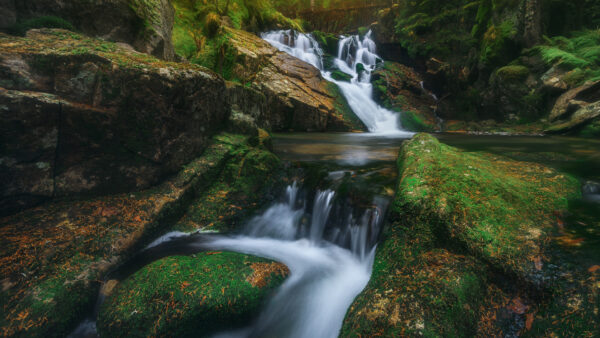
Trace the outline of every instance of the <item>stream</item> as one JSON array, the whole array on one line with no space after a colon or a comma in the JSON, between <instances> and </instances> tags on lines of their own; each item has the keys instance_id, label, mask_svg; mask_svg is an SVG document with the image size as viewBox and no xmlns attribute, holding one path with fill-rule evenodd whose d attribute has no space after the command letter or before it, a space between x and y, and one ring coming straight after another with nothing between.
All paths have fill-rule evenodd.
<instances>
[{"instance_id":1,"label":"stream","mask_svg":"<svg viewBox=\"0 0 600 338\"><path fill-rule=\"evenodd\" d=\"M252 218L238 234L174 233L163 235L128 263L111 273L110 278L122 280L152 261L172 255L189 254L210 250L228 250L262 257L283 263L290 269L290 275L269 299L255 321L242 329L218 333L217 337L337 337L349 306L369 281L375 250L387 207L393 194L382 192L393 187L396 177L395 163L401 142L414 134L403 130L399 123L398 115L377 105L371 96L370 74L381 60L375 53L377 48L368 34L361 38L357 36L342 37L334 63L338 69L352 76L351 82L335 81L323 66L322 51L311 35L284 31L264 33L263 38L276 47L317 67L326 79L337 84L353 110L369 129L369 133L289 133L274 135L274 152L284 160L301 163L317 163L327 170L327 175L319 186L306 186L296 181L289 185L279 200ZM597 141L554 137L511 137L438 134L442 142L471 151L485 151L505 155L517 159L541 162L573 174L586 180L600 182L600 158L597 151L600 147ZM95 336L95 314L73 332L72 337ZM360 202L342 195L348 184L356 184L355 189L366 189ZM590 183L587 188L592 201L600 192L600 186ZM96 312L103 299L99 298ZM357 71L359 62L363 67Z\"/></svg>"}]
</instances>

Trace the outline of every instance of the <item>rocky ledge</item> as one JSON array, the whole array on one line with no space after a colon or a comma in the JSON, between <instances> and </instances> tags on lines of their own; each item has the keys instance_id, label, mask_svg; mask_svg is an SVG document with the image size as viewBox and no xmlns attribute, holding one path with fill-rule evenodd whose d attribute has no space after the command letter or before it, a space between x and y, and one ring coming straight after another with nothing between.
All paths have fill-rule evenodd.
<instances>
[{"instance_id":1,"label":"rocky ledge","mask_svg":"<svg viewBox=\"0 0 600 338\"><path fill-rule=\"evenodd\" d=\"M229 114L226 86L221 77L202 67L186 64L166 62L99 39L92 39L66 30L43 29L29 31L25 38L0 34L0 127L3 145L0 160L2 187L0 194L0 214L20 209L52 197L94 193L111 193L145 188L157 183L203 152L212 134L223 129Z\"/></svg>"}]
</instances>

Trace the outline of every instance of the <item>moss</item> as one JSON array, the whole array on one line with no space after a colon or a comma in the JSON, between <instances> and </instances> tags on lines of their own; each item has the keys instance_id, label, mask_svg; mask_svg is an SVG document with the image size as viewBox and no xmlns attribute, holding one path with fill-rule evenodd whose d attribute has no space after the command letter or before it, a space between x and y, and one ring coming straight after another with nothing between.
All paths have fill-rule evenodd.
<instances>
[{"instance_id":1,"label":"moss","mask_svg":"<svg viewBox=\"0 0 600 338\"><path fill-rule=\"evenodd\" d=\"M331 72L331 77L336 80L339 81L344 81L349 82L352 78L352 76L343 72L338 70L335 70Z\"/></svg>"},{"instance_id":2,"label":"moss","mask_svg":"<svg viewBox=\"0 0 600 338\"><path fill-rule=\"evenodd\" d=\"M328 130L334 131L337 127L346 132L349 129L359 131L365 131L367 129L363 122L359 119L350 107L340 90L334 83L329 82L326 84L329 93L335 98L334 105L335 103L335 110L339 115L332 115L337 121L330 121L333 123L328 123Z\"/></svg>"},{"instance_id":3,"label":"moss","mask_svg":"<svg viewBox=\"0 0 600 338\"><path fill-rule=\"evenodd\" d=\"M511 65L505 66L500 68L496 71L497 75L501 77L502 79L512 81L522 81L526 79L529 74L529 70L527 67L519 65Z\"/></svg>"},{"instance_id":4,"label":"moss","mask_svg":"<svg viewBox=\"0 0 600 338\"><path fill-rule=\"evenodd\" d=\"M400 119L402 127L408 130L421 132L426 131L434 131L435 128L432 126L416 113L410 111L400 112Z\"/></svg>"},{"instance_id":5,"label":"moss","mask_svg":"<svg viewBox=\"0 0 600 338\"><path fill-rule=\"evenodd\" d=\"M515 38L517 31L515 23L510 20L506 20L497 25L491 25L486 32L483 37L481 46L480 61L492 68L497 65L504 64L518 56L520 49L516 43Z\"/></svg>"},{"instance_id":6,"label":"moss","mask_svg":"<svg viewBox=\"0 0 600 338\"><path fill-rule=\"evenodd\" d=\"M224 222L236 219L255 208L270 184L274 185L277 177L273 171L279 167L279 160L263 148L249 146L247 136L224 134L216 137L201 157L184 166L179 173L162 184L143 191L82 200L58 201L8 217L0 219L0 253L2 257L1 274L8 277L27 273L27 278L11 279L12 286L0 292L0 332L7 336L64 336L86 315L96 299L97 282L111 268L120 263L161 232L169 231L186 210L192 216L195 194L215 202L205 205L213 218ZM227 184L232 194L221 199L219 184ZM195 223L185 229L196 229L199 225Z\"/></svg>"},{"instance_id":7,"label":"moss","mask_svg":"<svg viewBox=\"0 0 600 338\"><path fill-rule=\"evenodd\" d=\"M60 28L75 31L74 27L71 23L66 20L59 17L53 16L44 16L30 19L20 22L8 29L12 34L24 36L27 31L31 29L38 28Z\"/></svg>"},{"instance_id":8,"label":"moss","mask_svg":"<svg viewBox=\"0 0 600 338\"><path fill-rule=\"evenodd\" d=\"M113 337L128 336L155 336L174 335L180 337L205 337L223 330L234 329L248 324L259 313L260 307L269 293L282 282L288 272L285 266L262 259L235 253L219 252L199 253L191 257L178 256L162 259L143 268L124 281L104 303L99 314L98 327L100 334Z\"/></svg>"},{"instance_id":9,"label":"moss","mask_svg":"<svg viewBox=\"0 0 600 338\"><path fill-rule=\"evenodd\" d=\"M420 134L404 145L398 163L403 177L398 186L398 197L393 206L394 210L405 213L407 217L414 217L415 212L423 222L439 222L441 229L477 256L488 261L499 269L518 275L525 279L532 280L534 267L530 257L541 252L541 241L550 228L555 210L566 210L569 200L580 197L577 179L541 166L484 154L466 153L440 143L434 138L425 134ZM522 237L523 233L539 234L532 237Z\"/></svg>"}]
</instances>

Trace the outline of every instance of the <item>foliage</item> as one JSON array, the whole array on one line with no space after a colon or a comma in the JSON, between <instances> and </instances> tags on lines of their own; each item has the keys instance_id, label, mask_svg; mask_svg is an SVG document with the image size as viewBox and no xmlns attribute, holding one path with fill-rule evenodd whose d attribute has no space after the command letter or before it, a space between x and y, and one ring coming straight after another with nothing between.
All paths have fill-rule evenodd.
<instances>
[{"instance_id":1,"label":"foliage","mask_svg":"<svg viewBox=\"0 0 600 338\"><path fill-rule=\"evenodd\" d=\"M75 31L74 26L68 21L58 17L54 16L43 16L41 17L35 18L23 21L16 24L12 26L9 30L12 34L24 36L27 31L31 29L38 28L60 28Z\"/></svg>"},{"instance_id":2,"label":"foliage","mask_svg":"<svg viewBox=\"0 0 600 338\"><path fill-rule=\"evenodd\" d=\"M565 70L574 71L570 75L570 82L578 84L587 81L600 79L600 29L596 30L591 30L575 32L569 37L558 36L553 38L546 38L545 44L537 46L527 52L539 55L548 67L555 66Z\"/></svg>"}]
</instances>

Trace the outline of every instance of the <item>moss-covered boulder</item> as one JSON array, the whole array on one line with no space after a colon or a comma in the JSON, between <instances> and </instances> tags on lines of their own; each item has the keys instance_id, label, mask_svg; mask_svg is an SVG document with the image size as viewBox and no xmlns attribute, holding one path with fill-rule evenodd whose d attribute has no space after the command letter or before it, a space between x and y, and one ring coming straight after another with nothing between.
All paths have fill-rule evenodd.
<instances>
[{"instance_id":1,"label":"moss-covered boulder","mask_svg":"<svg viewBox=\"0 0 600 338\"><path fill-rule=\"evenodd\" d=\"M279 160L263 147L269 142L267 133L260 133L259 137L225 134L215 137L202 155L184 166L179 173L157 186L145 190L87 199L55 201L0 219L0 280L2 284L0 291L0 332L5 336L65 337L91 311L97 297L98 281L160 234L175 229L192 231L205 226L221 229L225 221L230 229L268 198L278 179ZM183 220L174 226L178 219Z\"/></svg>"},{"instance_id":2,"label":"moss-covered boulder","mask_svg":"<svg viewBox=\"0 0 600 338\"><path fill-rule=\"evenodd\" d=\"M267 295L280 284L288 273L287 268L282 264L242 254L223 252L207 252L189 256L175 256L159 260L141 269L121 283L102 306L98 320L98 330L101 335L114 337L151 336L206 337L220 331L238 328L248 324L258 315Z\"/></svg>"},{"instance_id":3,"label":"moss-covered boulder","mask_svg":"<svg viewBox=\"0 0 600 338\"><path fill-rule=\"evenodd\" d=\"M402 147L398 164L402 179L399 183L395 208L399 211L422 222L436 225L437 230L447 234L448 238L497 268L536 284L540 283L539 274L544 269L542 264L543 244L552 229L556 213L568 209L568 200L580 197L579 182L572 177L543 166L525 162L519 162L492 155L463 152L455 148L442 144L429 134L419 134Z\"/></svg>"},{"instance_id":4,"label":"moss-covered boulder","mask_svg":"<svg viewBox=\"0 0 600 338\"><path fill-rule=\"evenodd\" d=\"M43 21L51 16L65 20L87 35L101 37L110 41L128 43L138 51L150 54L165 60L174 60L175 55L171 37L174 18L174 10L169 0L122 0L110 1L100 0L78 1L31 0L29 1L16 1L11 12L17 24L12 27L20 33L29 28L54 27L58 26L44 26Z\"/></svg>"},{"instance_id":5,"label":"moss-covered boulder","mask_svg":"<svg viewBox=\"0 0 600 338\"><path fill-rule=\"evenodd\" d=\"M161 61L148 55L137 53L100 39L94 39L65 30L30 30L25 38L0 34L0 112L2 140L0 171L2 172L1 209L14 210L53 196L80 194L121 192L132 189L142 189L156 183L199 155L207 146L212 135L223 129L229 113L225 83L216 73L199 66Z\"/></svg>"},{"instance_id":6,"label":"moss-covered boulder","mask_svg":"<svg viewBox=\"0 0 600 338\"><path fill-rule=\"evenodd\" d=\"M554 242L556 218L571 206L568 200L580 198L578 181L547 167L482 153L470 153L442 144L429 134L420 134L403 144L398 161L399 178L397 192L391 207L381 243L377 249L371 280L352 305L344 322L341 335L345 337L378 336L498 336L531 333L565 333L576 324L577 332L585 335L597 329L598 323L591 319L598 307L594 302L596 277L585 270L597 260L587 261L580 270L576 260L565 261L564 251L558 255L555 247L547 243ZM555 320L570 308L585 320ZM567 305L579 299L578 305ZM584 257L591 257L589 249Z\"/></svg>"},{"instance_id":7,"label":"moss-covered boulder","mask_svg":"<svg viewBox=\"0 0 600 338\"><path fill-rule=\"evenodd\" d=\"M422 86L423 80L421 76L414 70L404 65L394 62L385 62L382 68L377 69L372 76L373 90L374 98L382 105L387 108L401 113L401 123L404 129L415 131L433 131L438 130L438 123L436 117L437 103L433 95Z\"/></svg>"}]
</instances>

